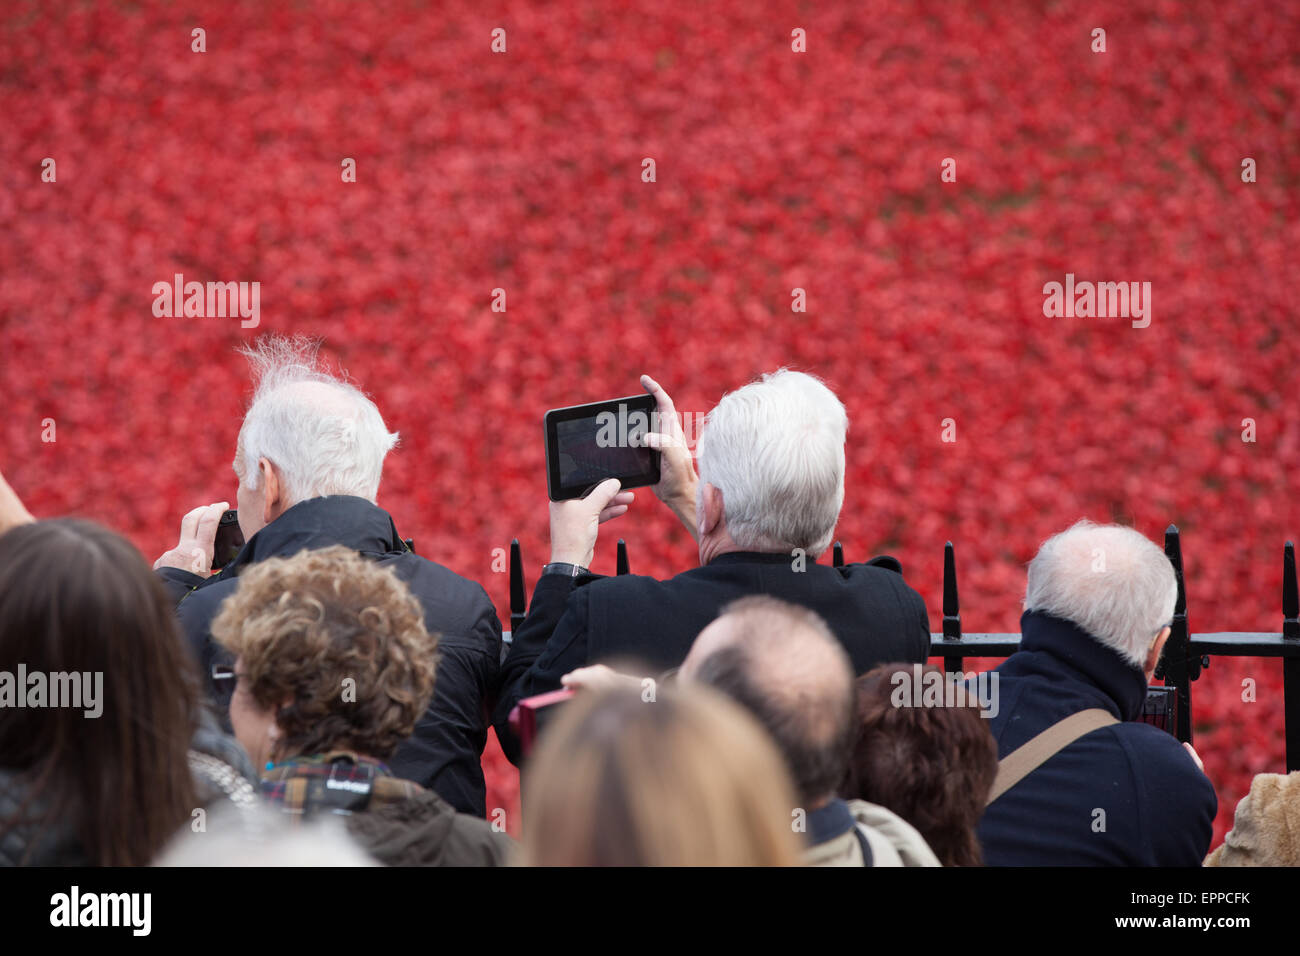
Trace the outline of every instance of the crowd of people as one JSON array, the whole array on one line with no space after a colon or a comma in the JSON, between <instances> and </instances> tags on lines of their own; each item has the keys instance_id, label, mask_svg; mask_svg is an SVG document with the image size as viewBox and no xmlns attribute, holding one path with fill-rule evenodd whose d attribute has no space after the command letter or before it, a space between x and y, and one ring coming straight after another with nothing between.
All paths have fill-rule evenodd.
<instances>
[{"instance_id":1,"label":"crowd of people","mask_svg":"<svg viewBox=\"0 0 1300 956\"><path fill-rule=\"evenodd\" d=\"M1241 805L1227 842L1209 853L1217 797L1193 748L1138 718L1172 621L1178 582L1162 550L1134 529L1082 521L1045 541L1028 568L1020 649L991 674L948 675L931 665L927 606L891 557L837 567L822 560L843 505L847 414L834 393L814 376L781 369L722 396L691 454L667 391L650 377L641 380L658 405L661 481L652 489L698 542L698 564L667 580L589 572L600 525L627 513L636 496L611 478L580 499L550 503L551 555L508 645L484 587L409 549L377 500L384 458L397 442L371 399L324 368L311 341L267 337L248 349L255 389L235 447L238 521L247 543L220 572L210 572L217 526L229 502L207 503L183 516L178 543L153 565L114 530L73 518L34 519L0 476L0 863L11 865L454 865L1185 866L1300 861L1300 848L1274 838L1298 807L1291 777L1264 774ZM490 725L522 775L523 820L513 828L487 803L481 760ZM574 694L550 713L534 748L510 718L524 701L562 688ZM92 710L56 698L82 676L104 681ZM46 688L38 701L15 674Z\"/></svg>"}]
</instances>

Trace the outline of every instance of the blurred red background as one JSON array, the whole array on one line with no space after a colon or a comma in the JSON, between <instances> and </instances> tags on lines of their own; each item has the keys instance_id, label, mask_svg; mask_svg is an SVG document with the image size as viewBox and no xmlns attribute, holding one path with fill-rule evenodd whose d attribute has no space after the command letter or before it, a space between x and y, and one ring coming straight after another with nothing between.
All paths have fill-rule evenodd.
<instances>
[{"instance_id":1,"label":"blurred red background","mask_svg":"<svg viewBox=\"0 0 1300 956\"><path fill-rule=\"evenodd\" d=\"M967 630L1015 630L1026 562L1042 538L1081 517L1128 522L1155 539L1171 521L1183 529L1192 630L1280 629L1281 547L1300 517L1287 477L1300 462L1300 430L1285 403L1297 357L1290 267L1297 241L1300 6L1268 3L855 3L838 10L806 3L587 3L51 4L15 2L0 15L0 402L0 467L37 515L89 515L129 534L151 559L174 542L180 515L198 504L235 497L230 461L248 384L235 344L266 331L323 335L327 353L372 394L403 442L390 458L379 500L421 552L486 585L506 620L506 575L493 572L493 550L521 538L532 584L547 553L541 414L546 408L632 393L643 370L661 379L683 412L706 412L725 391L784 364L823 375L850 409L848 492L839 532L851 561L883 550L899 556L939 627L942 542L955 541ZM1254 772L1284 769L1280 663L1217 660L1194 687L1196 740L1221 799L1216 845ZM598 545L597 570L612 570L614 538L628 539L634 571L666 576L695 562L692 541L647 491ZM179 272L196 281L261 281L261 327L242 330L238 319L154 318L151 286ZM1153 283L1152 322L1043 317L1043 283L1078 278ZM491 745L489 807L504 806L517 833L517 777ZM1257 161L1258 182L1241 182L1242 158ZM43 158L57 160L57 183L40 181ZM939 181L943 158L956 159L957 182ZM807 290L807 313L791 312L793 288ZM807 31L807 53L791 52L793 28ZM1107 30L1107 52L1091 52L1093 28ZM356 159L357 182L340 181L343 158ZM507 290L507 312L489 310L494 288ZM657 160L657 182L640 180L644 157ZM495 27L506 29L507 52L490 52ZM191 52L193 28L205 29L207 53ZM1241 701L1245 677L1259 682L1256 702ZM1242 442L1243 418L1256 421L1257 442ZM957 442L940 441L945 418L956 421ZM43 419L55 419L57 441L42 442Z\"/></svg>"}]
</instances>

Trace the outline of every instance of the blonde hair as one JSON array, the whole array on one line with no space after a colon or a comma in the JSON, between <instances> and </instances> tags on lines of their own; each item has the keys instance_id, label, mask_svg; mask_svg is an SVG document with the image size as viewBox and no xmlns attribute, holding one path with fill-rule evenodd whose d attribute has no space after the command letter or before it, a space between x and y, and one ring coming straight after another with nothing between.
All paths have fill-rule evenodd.
<instances>
[{"instance_id":1,"label":"blonde hair","mask_svg":"<svg viewBox=\"0 0 1300 956\"><path fill-rule=\"evenodd\" d=\"M801 844L792 827L796 808L793 787L781 756L754 719L716 691L694 686L678 692L660 689L655 700L646 702L638 693L621 688L586 692L569 704L545 735L526 772L523 795L524 823L521 863L536 866L740 866L799 865Z\"/></svg>"}]
</instances>

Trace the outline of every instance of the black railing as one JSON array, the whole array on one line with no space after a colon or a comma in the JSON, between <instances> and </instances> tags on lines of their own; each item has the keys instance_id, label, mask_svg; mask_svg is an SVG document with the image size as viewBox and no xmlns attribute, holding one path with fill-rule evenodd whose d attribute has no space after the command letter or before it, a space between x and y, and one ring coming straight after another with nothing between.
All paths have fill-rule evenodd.
<instances>
[{"instance_id":1,"label":"black railing","mask_svg":"<svg viewBox=\"0 0 1300 956\"><path fill-rule=\"evenodd\" d=\"M1282 658L1283 668L1284 726L1287 771L1300 770L1300 595L1293 542L1284 545L1281 632L1222 632L1195 634L1189 632L1180 531L1172 524L1166 531L1164 550L1176 572L1178 590L1171 630L1155 675L1176 689L1178 702L1174 735L1181 741L1192 742L1193 733L1191 685L1209 665L1210 656ZM944 551L943 604L942 631L931 635L931 657L942 657L945 672L962 672L964 657L995 658L1011 656L1020 646L1019 633L962 633L954 547L947 541ZM512 540L510 555L510 615L512 631L523 621L527 609L519 543ZM616 565L618 575L630 571L625 541L619 538ZM845 564L841 542L834 542L832 562L837 568Z\"/></svg>"}]
</instances>

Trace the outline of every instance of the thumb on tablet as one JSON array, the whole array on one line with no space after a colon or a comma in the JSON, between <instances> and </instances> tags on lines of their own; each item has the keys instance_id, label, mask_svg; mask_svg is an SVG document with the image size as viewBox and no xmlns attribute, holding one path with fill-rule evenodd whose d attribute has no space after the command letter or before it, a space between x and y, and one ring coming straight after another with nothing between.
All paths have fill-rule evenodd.
<instances>
[{"instance_id":1,"label":"thumb on tablet","mask_svg":"<svg viewBox=\"0 0 1300 956\"><path fill-rule=\"evenodd\" d=\"M621 482L616 478L608 478L596 485L585 498L597 512L603 510L621 489Z\"/></svg>"}]
</instances>

